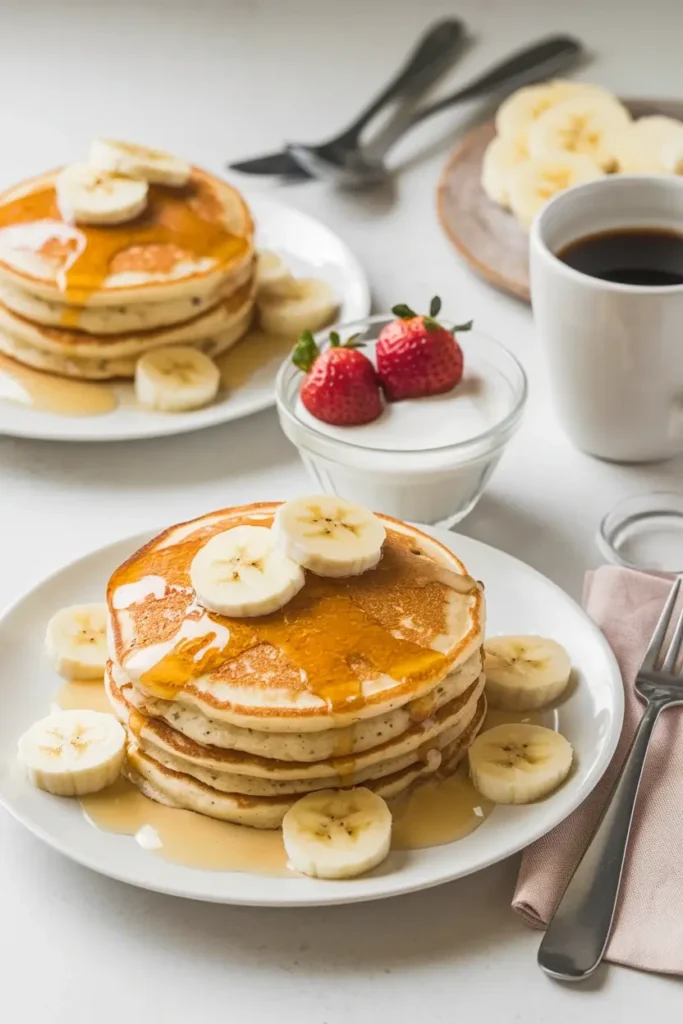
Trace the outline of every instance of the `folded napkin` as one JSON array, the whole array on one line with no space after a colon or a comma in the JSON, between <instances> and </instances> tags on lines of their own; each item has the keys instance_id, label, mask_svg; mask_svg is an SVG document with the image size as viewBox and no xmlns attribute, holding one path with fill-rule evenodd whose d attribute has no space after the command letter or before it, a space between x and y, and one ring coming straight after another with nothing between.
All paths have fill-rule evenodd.
<instances>
[{"instance_id":1,"label":"folded napkin","mask_svg":"<svg viewBox=\"0 0 683 1024\"><path fill-rule=\"evenodd\" d=\"M683 974L683 709L673 708L663 712L652 737L635 813L613 930L607 950L606 959L635 968L664 973ZM560 825L524 852L512 907L531 926L541 928L547 926L576 863L586 847L629 746L644 707L633 692L634 679L669 590L672 581L606 565L587 577L583 604L604 633L620 664L625 688L625 719L619 746L604 777L589 798Z\"/></svg>"}]
</instances>

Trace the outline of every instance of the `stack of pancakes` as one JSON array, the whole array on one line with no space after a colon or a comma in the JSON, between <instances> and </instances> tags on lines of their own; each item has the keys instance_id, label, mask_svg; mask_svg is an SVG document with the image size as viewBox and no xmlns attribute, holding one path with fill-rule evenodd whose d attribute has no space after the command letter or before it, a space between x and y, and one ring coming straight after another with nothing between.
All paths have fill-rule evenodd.
<instances>
[{"instance_id":1,"label":"stack of pancakes","mask_svg":"<svg viewBox=\"0 0 683 1024\"><path fill-rule=\"evenodd\" d=\"M150 185L145 212L125 224L94 226L66 222L57 205L54 173L22 183L0 196L0 350L20 362L39 369L81 379L133 377L137 358L149 349L168 344L190 344L214 357L229 348L247 331L253 313L255 292L253 226L248 208L235 188L194 167L187 185L180 187Z\"/></svg>"},{"instance_id":2,"label":"stack of pancakes","mask_svg":"<svg viewBox=\"0 0 683 1024\"><path fill-rule=\"evenodd\" d=\"M484 597L480 586L460 586L465 568L449 550L413 527L382 516L388 536L377 568L351 578L320 578L307 572L305 587L281 611L255 619L233 619L208 612L198 604L190 580L190 565L199 548L219 532L240 525L270 526L277 506L264 504L220 511L166 531L135 554L113 574L108 587L111 659L106 680L109 697L129 736L126 772L145 794L158 801L233 822L263 828L277 828L289 807L303 794L317 789L350 787L361 783L387 799L400 795L434 772L451 773L477 734L485 714L483 663Z\"/></svg>"}]
</instances>

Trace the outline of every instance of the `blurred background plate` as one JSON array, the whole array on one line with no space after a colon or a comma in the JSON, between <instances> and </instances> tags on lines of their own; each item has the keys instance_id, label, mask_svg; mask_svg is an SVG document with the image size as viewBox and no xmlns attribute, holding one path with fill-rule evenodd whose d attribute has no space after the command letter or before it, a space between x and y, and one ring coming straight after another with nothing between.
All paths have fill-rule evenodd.
<instances>
[{"instance_id":1,"label":"blurred background plate","mask_svg":"<svg viewBox=\"0 0 683 1024\"><path fill-rule=\"evenodd\" d=\"M530 298L528 264L528 235L511 214L488 198L481 185L482 162L486 147L496 134L493 121L476 126L467 134L449 156L437 188L438 213L443 230L471 268L493 286L527 302ZM629 99L624 101L634 117L657 114L683 120L683 100L641 100Z\"/></svg>"},{"instance_id":2,"label":"blurred background plate","mask_svg":"<svg viewBox=\"0 0 683 1024\"><path fill-rule=\"evenodd\" d=\"M239 419L274 405L274 386L277 370L287 351L287 344L270 346L265 352L246 347L241 350L239 341L233 350L227 375L231 386L220 392L215 402L203 408L183 413L159 413L145 410L136 405L132 383L112 384L120 403L113 412L95 416L65 416L34 409L14 401L0 401L0 434L48 440L75 441L117 441L173 435ZM244 192L257 226L256 247L277 251L297 277L320 277L331 283L339 299L339 320L348 321L364 317L370 312L370 292L364 270L347 245L329 228L309 215L269 198Z\"/></svg>"}]
</instances>

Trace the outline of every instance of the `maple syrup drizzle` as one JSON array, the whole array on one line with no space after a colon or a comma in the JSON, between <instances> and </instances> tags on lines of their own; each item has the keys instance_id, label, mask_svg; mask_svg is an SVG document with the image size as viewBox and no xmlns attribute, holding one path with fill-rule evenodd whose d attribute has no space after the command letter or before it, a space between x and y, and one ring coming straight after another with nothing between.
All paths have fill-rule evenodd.
<instances>
[{"instance_id":1,"label":"maple syrup drizzle","mask_svg":"<svg viewBox=\"0 0 683 1024\"><path fill-rule=\"evenodd\" d=\"M56 190L52 184L42 184L0 205L0 230L22 224L42 225L44 229L43 241L37 253L58 266L60 287L69 304L84 305L111 274L128 271L170 271L182 258L207 259L222 266L246 257L251 244L249 239L231 233L225 225L223 208L210 183L194 172L188 184L180 189L151 184L146 209L134 220L118 225L99 226L81 224L67 229L57 202Z\"/></svg>"},{"instance_id":2,"label":"maple syrup drizzle","mask_svg":"<svg viewBox=\"0 0 683 1024\"><path fill-rule=\"evenodd\" d=\"M208 623L202 630L177 638L177 620L163 619L166 598L156 602L157 642L167 643L169 649L139 675L142 685L153 695L170 700L195 677L216 672L225 664L263 643L282 651L305 678L305 688L325 702L332 713L362 705L361 679L366 671L427 685L443 676L446 661L442 653L395 635L370 615L363 602L391 587L414 593L413 564L419 560L422 578L421 601L429 586L436 588L437 605L443 608L443 584L425 581L424 558L417 559L395 541L387 542L382 560L373 572L345 579L326 579L307 572L305 586L284 608L270 615L251 619L233 619L202 612L191 612L186 621ZM137 554L115 572L109 584L112 593L149 575L163 577L168 588L185 589L184 611L190 605L192 590L189 571L193 556L209 538L227 527L224 521L201 529L175 545ZM255 524L268 527L273 518L259 518ZM118 648L118 660L125 664L125 652ZM220 636L227 633L228 643L220 643Z\"/></svg>"},{"instance_id":3,"label":"maple syrup drizzle","mask_svg":"<svg viewBox=\"0 0 683 1024\"><path fill-rule=\"evenodd\" d=\"M106 790L80 799L88 821L102 831L133 836L145 849L172 862L203 869L281 876L290 875L281 830L261 830L219 821L196 813L161 805L145 796L130 782L122 778ZM408 851L446 845L461 839L475 831L492 812L494 805L477 792L467 775L466 762L462 762L455 774L445 779L423 783L407 796L393 801L392 850ZM58 692L57 702L61 707L111 710L101 683L67 683ZM489 711L482 730L508 722L527 721L552 726L555 712L551 711L517 713Z\"/></svg>"}]
</instances>

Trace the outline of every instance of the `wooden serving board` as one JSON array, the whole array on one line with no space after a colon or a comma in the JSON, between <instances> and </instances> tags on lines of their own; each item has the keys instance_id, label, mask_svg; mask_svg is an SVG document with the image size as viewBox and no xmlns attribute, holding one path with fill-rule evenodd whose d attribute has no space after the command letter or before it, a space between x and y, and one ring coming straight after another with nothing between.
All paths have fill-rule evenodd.
<instances>
[{"instance_id":1,"label":"wooden serving board","mask_svg":"<svg viewBox=\"0 0 683 1024\"><path fill-rule=\"evenodd\" d=\"M472 269L495 287L523 300L529 302L528 235L512 215L487 197L481 185L482 160L487 146L495 134L494 122L486 122L468 132L449 156L437 188L438 215L444 231ZM634 117L660 114L683 120L683 100L623 100Z\"/></svg>"}]
</instances>

